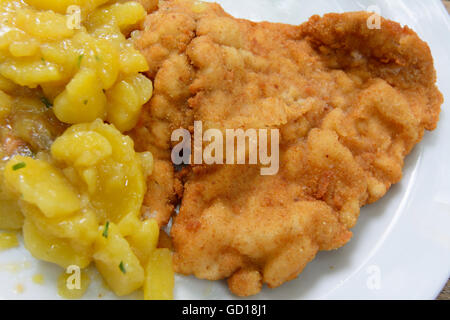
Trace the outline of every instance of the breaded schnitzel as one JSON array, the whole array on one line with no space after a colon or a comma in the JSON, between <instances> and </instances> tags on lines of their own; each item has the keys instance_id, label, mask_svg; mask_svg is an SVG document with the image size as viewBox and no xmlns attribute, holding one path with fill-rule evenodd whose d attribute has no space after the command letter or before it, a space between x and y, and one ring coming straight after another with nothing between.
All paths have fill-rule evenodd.
<instances>
[{"instance_id":1,"label":"breaded schnitzel","mask_svg":"<svg viewBox=\"0 0 450 320\"><path fill-rule=\"evenodd\" d=\"M319 251L336 249L346 244L352 236L350 229L356 224L361 207L382 198L392 185L400 181L404 158L422 138L425 130L432 130L436 127L443 98L435 85L436 79L432 56L428 47L413 31L394 22L382 19L381 29L368 29L367 22L370 14L363 12L314 16L305 24L294 26L266 22L256 23L231 17L217 5L184 0L160 1L158 10L148 16L144 29L135 43L146 56L151 67L149 75L154 80L155 92L141 119L139 127L133 133L138 144L150 149L159 159L170 161L171 131L180 127L191 128L194 120L202 121L205 128L229 129L272 128L280 130L280 170L276 176L261 176L258 166L240 165L195 166L184 178L184 191L180 212L175 218L171 233L174 242L176 271L204 279L215 280L227 278L231 291L240 296L257 295L264 283L273 288L297 277Z\"/></svg>"}]
</instances>

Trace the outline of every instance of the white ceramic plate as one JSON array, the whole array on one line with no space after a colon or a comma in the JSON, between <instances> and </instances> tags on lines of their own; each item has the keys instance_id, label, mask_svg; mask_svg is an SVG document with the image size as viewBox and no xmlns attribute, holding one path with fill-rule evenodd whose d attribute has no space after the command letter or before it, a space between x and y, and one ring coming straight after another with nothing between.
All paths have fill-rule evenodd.
<instances>
[{"instance_id":1,"label":"white ceramic plate","mask_svg":"<svg viewBox=\"0 0 450 320\"><path fill-rule=\"evenodd\" d=\"M262 293L254 298L273 299L432 299L437 296L449 277L450 269L450 143L450 118L447 111L450 104L445 102L438 129L426 135L423 142L417 146L407 159L402 182L391 189L387 196L375 204L363 208L357 227L353 228L354 236L348 246L333 252L321 252L298 278L274 290L264 289ZM216 0L230 13L237 17L260 21L264 20L296 24L306 21L311 15L335 12L366 10L373 5L378 6L383 16L407 25L416 31L430 45L438 74L438 86L450 102L450 20L440 0L243 0ZM59 299L56 288L56 279L63 270L53 265L37 261L22 247L0 253L0 298L17 299ZM176 299L223 299L234 298L229 292L224 282L212 282L177 276L176 287ZM94 280L85 298L115 298L113 294L104 288L97 273L93 270ZM41 286L32 282L33 274L44 274L45 283Z\"/></svg>"}]
</instances>

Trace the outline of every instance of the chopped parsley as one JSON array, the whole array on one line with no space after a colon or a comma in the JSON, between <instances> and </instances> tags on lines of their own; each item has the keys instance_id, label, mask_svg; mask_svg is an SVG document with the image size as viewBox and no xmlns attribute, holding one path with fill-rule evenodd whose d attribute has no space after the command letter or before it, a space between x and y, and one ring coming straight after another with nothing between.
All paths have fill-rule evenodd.
<instances>
[{"instance_id":1,"label":"chopped parsley","mask_svg":"<svg viewBox=\"0 0 450 320\"><path fill-rule=\"evenodd\" d=\"M78 68L80 68L82 60L83 60L84 56L84 54L82 54L78 56L78 61L77 62Z\"/></svg>"},{"instance_id":2,"label":"chopped parsley","mask_svg":"<svg viewBox=\"0 0 450 320\"><path fill-rule=\"evenodd\" d=\"M123 262L122 260L119 265L119 268L123 274L126 274L126 270Z\"/></svg>"},{"instance_id":3,"label":"chopped parsley","mask_svg":"<svg viewBox=\"0 0 450 320\"><path fill-rule=\"evenodd\" d=\"M26 164L24 162L20 162L18 163L14 165L13 165L12 169L15 171L26 167Z\"/></svg>"},{"instance_id":4,"label":"chopped parsley","mask_svg":"<svg viewBox=\"0 0 450 320\"><path fill-rule=\"evenodd\" d=\"M97 55L95 55L96 62L97 61L101 61L101 58Z\"/></svg>"},{"instance_id":5,"label":"chopped parsley","mask_svg":"<svg viewBox=\"0 0 450 320\"><path fill-rule=\"evenodd\" d=\"M109 221L107 221L105 225L105 227L102 235L103 235L104 238L108 238L109 225Z\"/></svg>"},{"instance_id":6,"label":"chopped parsley","mask_svg":"<svg viewBox=\"0 0 450 320\"><path fill-rule=\"evenodd\" d=\"M40 99L41 101L46 107L46 108L50 109L49 108L53 107L53 104L45 97L43 97Z\"/></svg>"}]
</instances>

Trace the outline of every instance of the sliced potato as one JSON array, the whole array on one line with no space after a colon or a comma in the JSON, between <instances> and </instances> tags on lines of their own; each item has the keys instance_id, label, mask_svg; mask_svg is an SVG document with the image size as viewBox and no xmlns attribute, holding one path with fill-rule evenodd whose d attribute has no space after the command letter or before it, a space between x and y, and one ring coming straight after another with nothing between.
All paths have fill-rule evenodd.
<instances>
[{"instance_id":1,"label":"sliced potato","mask_svg":"<svg viewBox=\"0 0 450 320\"><path fill-rule=\"evenodd\" d=\"M144 289L144 298L147 300L169 300L173 299L174 277L174 272L172 262L172 255L171 250L164 248L154 250L150 257L145 272L146 270Z\"/></svg>"},{"instance_id":2,"label":"sliced potato","mask_svg":"<svg viewBox=\"0 0 450 320\"><path fill-rule=\"evenodd\" d=\"M94 260L99 271L108 285L116 295L121 296L127 295L138 289L143 285L144 279L144 270L140 264L139 260L133 252L129 244L121 235L117 226L113 222L101 227L97 236L95 247Z\"/></svg>"}]
</instances>

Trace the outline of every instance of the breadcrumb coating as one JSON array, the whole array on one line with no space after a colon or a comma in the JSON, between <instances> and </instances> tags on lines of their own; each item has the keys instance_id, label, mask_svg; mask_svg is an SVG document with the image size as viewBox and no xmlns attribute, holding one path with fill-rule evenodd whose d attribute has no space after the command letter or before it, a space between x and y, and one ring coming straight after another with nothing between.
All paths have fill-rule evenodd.
<instances>
[{"instance_id":1,"label":"breadcrumb coating","mask_svg":"<svg viewBox=\"0 0 450 320\"><path fill-rule=\"evenodd\" d=\"M151 67L148 74L155 82L154 97L148 105L134 134L138 145L149 147L159 160L170 161L170 134L176 127L191 128L194 120L202 120L204 129L279 129L281 134L280 145L280 170L276 176L261 176L258 165L218 165L192 168L184 177L184 190L180 212L175 218L171 233L175 250L174 261L177 272L211 280L227 279L231 291L239 296L257 295L264 283L273 289L298 276L319 250L333 250L345 245L352 237L351 228L355 226L362 206L382 198L392 185L400 181L405 157L422 138L425 130L433 130L437 124L443 97L435 85L436 77L430 49L413 31L394 22L381 19L381 29L368 29L367 23L370 13L360 12L314 16L300 26L264 22L256 23L231 17L217 5L184 0L160 1L158 10L148 16L136 45L146 56Z\"/></svg>"}]
</instances>

